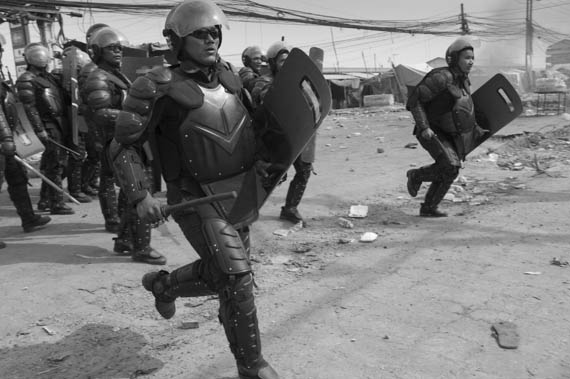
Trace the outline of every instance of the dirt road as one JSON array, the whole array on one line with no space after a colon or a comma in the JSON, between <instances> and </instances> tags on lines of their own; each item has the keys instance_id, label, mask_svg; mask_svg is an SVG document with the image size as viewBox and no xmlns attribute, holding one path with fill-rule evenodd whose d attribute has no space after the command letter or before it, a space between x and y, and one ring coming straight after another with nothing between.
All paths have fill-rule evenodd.
<instances>
[{"instance_id":1,"label":"dirt road","mask_svg":"<svg viewBox=\"0 0 570 379\"><path fill-rule=\"evenodd\" d=\"M415 141L411 135L412 122L408 112L377 108L337 111L329 116L319 132L316 170L300 209L308 221L308 227L282 236L274 234L292 226L277 219L287 186L282 185L267 204L253 230L253 256L258 287L256 292L264 354L284 379L540 378L553 379L570 378L570 292L569 213L570 122L560 116L520 118L504 130L502 138L495 138L473 153L441 208L450 212L450 218L426 219L417 216L425 185L416 199L410 198L405 189L405 172L412 166L431 162L424 150L405 147ZM217 317L217 300L213 298L179 299L177 315L170 321L162 320L154 310L152 296L139 285L142 274L155 268L112 253L112 235L104 232L97 201L76 207L75 216L56 216L48 227L32 234L23 234L5 190L0 195L0 236L9 246L0 251L1 278L0 379L92 378L237 379L234 364ZM168 257L168 271L197 258L172 221L153 231L153 245ZM501 349L492 335L491 326L498 321L513 321L520 337L518 349ZM339 218L348 218L349 207L358 203L370 207L367 218L351 219L353 229L341 227ZM378 240L367 243L357 241L364 232L375 232ZM40 183L34 178L31 192L36 203Z\"/></svg>"}]
</instances>

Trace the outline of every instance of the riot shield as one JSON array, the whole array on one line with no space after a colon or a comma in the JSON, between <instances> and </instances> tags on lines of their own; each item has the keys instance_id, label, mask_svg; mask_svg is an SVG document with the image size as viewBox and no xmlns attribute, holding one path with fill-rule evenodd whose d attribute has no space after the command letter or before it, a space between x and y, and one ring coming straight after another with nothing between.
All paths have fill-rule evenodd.
<instances>
[{"instance_id":1,"label":"riot shield","mask_svg":"<svg viewBox=\"0 0 570 379\"><path fill-rule=\"evenodd\" d=\"M489 80L473 93L472 97L475 107L475 114L478 125L488 132L474 140L471 146L465 150L466 155L475 149L487 139L493 135L516 118L522 113L522 102L517 92L505 76L501 74L497 74Z\"/></svg>"},{"instance_id":2,"label":"riot shield","mask_svg":"<svg viewBox=\"0 0 570 379\"><path fill-rule=\"evenodd\" d=\"M300 49L295 48L291 51L282 68L274 80L272 85L265 96L263 105L268 115L272 137L264 141L271 156L271 163L282 170L281 175L285 174L294 161L301 153L313 138L318 128L331 109L331 95L329 86L316 63Z\"/></svg>"},{"instance_id":3,"label":"riot shield","mask_svg":"<svg viewBox=\"0 0 570 379\"><path fill-rule=\"evenodd\" d=\"M13 131L14 142L16 146L16 151L19 156L24 159L36 154L43 152L45 148L33 130L33 128L27 117L23 104L19 102L15 103L18 115L18 120L16 120L16 125Z\"/></svg>"}]
</instances>

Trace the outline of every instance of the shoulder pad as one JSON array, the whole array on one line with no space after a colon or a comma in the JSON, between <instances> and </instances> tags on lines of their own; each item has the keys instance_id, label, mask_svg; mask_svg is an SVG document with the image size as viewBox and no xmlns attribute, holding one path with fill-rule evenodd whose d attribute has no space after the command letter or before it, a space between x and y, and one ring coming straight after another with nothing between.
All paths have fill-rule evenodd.
<instances>
[{"instance_id":1,"label":"shoulder pad","mask_svg":"<svg viewBox=\"0 0 570 379\"><path fill-rule=\"evenodd\" d=\"M200 107L203 103L204 96L203 93L197 84L191 79L172 70L172 81L159 90L165 95L170 97L180 105L188 109L192 109Z\"/></svg>"},{"instance_id":2,"label":"shoulder pad","mask_svg":"<svg viewBox=\"0 0 570 379\"><path fill-rule=\"evenodd\" d=\"M81 79L85 80L92 72L98 68L98 66L93 62L91 62L87 64L80 69L78 77L81 82Z\"/></svg>"},{"instance_id":3,"label":"shoulder pad","mask_svg":"<svg viewBox=\"0 0 570 379\"><path fill-rule=\"evenodd\" d=\"M430 71L418 86L418 90L419 100L423 102L429 101L439 94L446 90L449 84L453 83L453 75L447 67L443 67Z\"/></svg>"},{"instance_id":4,"label":"shoulder pad","mask_svg":"<svg viewBox=\"0 0 570 379\"><path fill-rule=\"evenodd\" d=\"M218 75L220 81L224 87L232 93L235 94L240 92L242 87L242 83L240 77L234 71L222 64L220 64L220 71Z\"/></svg>"},{"instance_id":5,"label":"shoulder pad","mask_svg":"<svg viewBox=\"0 0 570 379\"><path fill-rule=\"evenodd\" d=\"M89 75L85 81L83 90L86 94L94 90L108 90L109 88L107 81L107 75L103 70L97 69L92 71Z\"/></svg>"},{"instance_id":6,"label":"shoulder pad","mask_svg":"<svg viewBox=\"0 0 570 379\"><path fill-rule=\"evenodd\" d=\"M29 71L26 71L20 75L17 80L17 82L33 82L36 77L37 76L33 73Z\"/></svg>"},{"instance_id":7,"label":"shoulder pad","mask_svg":"<svg viewBox=\"0 0 570 379\"><path fill-rule=\"evenodd\" d=\"M157 67L148 72L146 75L149 79L158 84L163 84L167 83L171 81L173 76L172 74L172 70L168 68L164 67Z\"/></svg>"}]
</instances>

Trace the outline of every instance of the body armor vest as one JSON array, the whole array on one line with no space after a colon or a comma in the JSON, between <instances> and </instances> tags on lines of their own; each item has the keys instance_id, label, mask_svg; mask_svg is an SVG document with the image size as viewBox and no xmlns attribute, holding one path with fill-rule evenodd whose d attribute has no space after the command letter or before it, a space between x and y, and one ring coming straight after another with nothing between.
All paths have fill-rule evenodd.
<instances>
[{"instance_id":1,"label":"body armor vest","mask_svg":"<svg viewBox=\"0 0 570 379\"><path fill-rule=\"evenodd\" d=\"M171 157L176 159L179 163L179 169L183 172L172 172L173 167L168 161L172 162L172 158L162 162L166 180L176 178L181 175L191 177L201 184L206 184L229 178L249 170L254 165L255 141L251 119L246 109L237 96L230 93L220 84L214 90L199 86L204 96L203 104L198 108L189 111L182 124L175 130L163 130L158 139L158 145L161 157ZM173 153L170 149L175 146L177 157L173 157Z\"/></svg>"}]
</instances>

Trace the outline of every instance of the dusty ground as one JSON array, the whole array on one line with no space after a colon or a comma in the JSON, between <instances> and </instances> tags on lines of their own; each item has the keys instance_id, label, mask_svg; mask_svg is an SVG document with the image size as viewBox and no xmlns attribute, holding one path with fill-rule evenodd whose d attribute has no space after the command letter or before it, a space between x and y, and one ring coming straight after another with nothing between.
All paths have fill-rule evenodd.
<instances>
[{"instance_id":1,"label":"dusty ground","mask_svg":"<svg viewBox=\"0 0 570 379\"><path fill-rule=\"evenodd\" d=\"M253 232L258 307L265 356L285 379L543 378L570 378L570 281L569 254L570 154L570 123L561 116L519 118L473 154L441 207L451 214L445 219L424 219L417 216L425 185L416 199L410 198L405 189L405 172L412 166L431 162L424 150L404 147L412 142L410 113L376 109L358 109L333 112L321 128L318 141L318 161L300 210L308 220L308 227L280 237L273 232L291 227L277 218L287 186L280 187L264 208ZM112 254L111 235L103 231L97 201L76 207L77 213L71 217L57 216L44 230L24 235L5 190L0 195L0 237L9 247L0 251L1 276L0 281L0 379L121 378L236 379L235 367L216 315L216 298L179 299L177 316L170 321L161 320L153 307L151 295L140 287L140 276L156 267L131 262L129 258ZM170 259L165 269L171 270L197 257L172 221L153 232L153 245ZM516 324L521 341L517 350L501 349L491 334L492 323L509 320ZM369 205L368 217L352 220L353 229L342 228L338 218L347 218L350 205ZM370 243L357 242L363 232L376 232L379 239ZM31 192L36 203L40 183L34 178ZM190 322L198 322L198 328L187 329Z\"/></svg>"}]
</instances>

